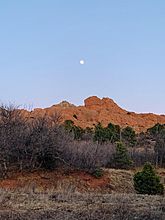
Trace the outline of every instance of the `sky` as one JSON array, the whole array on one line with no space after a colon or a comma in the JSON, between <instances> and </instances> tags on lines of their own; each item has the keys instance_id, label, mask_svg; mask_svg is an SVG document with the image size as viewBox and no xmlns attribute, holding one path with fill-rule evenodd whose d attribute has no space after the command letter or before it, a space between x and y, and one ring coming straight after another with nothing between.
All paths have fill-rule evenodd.
<instances>
[{"instance_id":1,"label":"sky","mask_svg":"<svg viewBox=\"0 0 165 220\"><path fill-rule=\"evenodd\" d=\"M95 94L99 97L110 97L122 107L130 111L141 112L152 112L161 114L165 114L165 13L165 0L70 0L30 0L26 1L18 0L0 0L0 102L6 103L11 102L19 105L37 107L47 107L59 102L65 100L78 105L82 105L84 99ZM86 61L83 66L78 62L82 59Z\"/></svg>"}]
</instances>

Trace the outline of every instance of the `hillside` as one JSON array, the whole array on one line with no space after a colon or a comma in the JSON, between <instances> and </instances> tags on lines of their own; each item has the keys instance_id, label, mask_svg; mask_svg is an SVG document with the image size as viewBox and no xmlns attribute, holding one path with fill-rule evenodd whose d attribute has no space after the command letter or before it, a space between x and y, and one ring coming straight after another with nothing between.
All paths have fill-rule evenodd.
<instances>
[{"instance_id":1,"label":"hillside","mask_svg":"<svg viewBox=\"0 0 165 220\"><path fill-rule=\"evenodd\" d=\"M76 106L66 101L63 101L59 104L57 104L45 109L37 108L30 112L24 110L24 114L28 117L36 117L44 115L51 115L57 112L61 113L63 123L66 120L70 120L74 121L75 125L82 127L82 128L91 127L99 122L103 123L103 126L107 126L107 124L111 122L118 125L122 127L129 126L133 127L136 132L146 131L149 128L155 125L156 123L165 124L165 115L158 115L151 113L142 114L138 114L133 112L130 112L119 107L113 100L109 98L105 98L101 99L96 96L92 96L84 100L84 106Z\"/></svg>"},{"instance_id":2,"label":"hillside","mask_svg":"<svg viewBox=\"0 0 165 220\"><path fill-rule=\"evenodd\" d=\"M51 172L37 172L29 174L16 174L11 178L0 182L1 193L0 198L0 219L11 219L15 220L22 219L28 220L33 219L49 219L51 220L56 219L60 220L67 219L75 220L78 219L82 220L86 219L95 220L99 219L102 220L109 220L107 219L116 220L126 219L149 220L163 220L165 216L164 210L165 200L164 196L139 195L134 193L132 180L134 171L106 169L104 175L101 179L97 179L84 172L80 172L62 173L62 170ZM161 174L165 172L160 169Z\"/></svg>"}]
</instances>

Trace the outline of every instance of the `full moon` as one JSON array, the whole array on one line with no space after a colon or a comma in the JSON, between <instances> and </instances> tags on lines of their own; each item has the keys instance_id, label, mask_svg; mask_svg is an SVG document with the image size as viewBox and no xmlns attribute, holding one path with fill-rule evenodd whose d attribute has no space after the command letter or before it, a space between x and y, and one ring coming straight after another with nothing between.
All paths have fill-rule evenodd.
<instances>
[{"instance_id":1,"label":"full moon","mask_svg":"<svg viewBox=\"0 0 165 220\"><path fill-rule=\"evenodd\" d=\"M80 64L83 65L85 64L85 61L84 60L80 60Z\"/></svg>"}]
</instances>

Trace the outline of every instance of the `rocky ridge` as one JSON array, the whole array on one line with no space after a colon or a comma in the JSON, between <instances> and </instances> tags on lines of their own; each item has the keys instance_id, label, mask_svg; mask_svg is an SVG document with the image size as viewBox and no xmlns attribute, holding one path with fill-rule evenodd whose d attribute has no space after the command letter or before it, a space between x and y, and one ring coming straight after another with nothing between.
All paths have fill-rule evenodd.
<instances>
[{"instance_id":1,"label":"rocky ridge","mask_svg":"<svg viewBox=\"0 0 165 220\"><path fill-rule=\"evenodd\" d=\"M76 106L66 101L64 101L59 104L54 105L51 107L43 109L39 108L35 109L31 112L25 111L23 112L29 117L36 117L44 115L48 115L49 116L57 112L59 112L62 117L62 123L66 120L71 120L78 126L84 128L88 127L92 127L99 122L104 126L107 126L110 122L121 126L122 127L130 126L134 128L136 132L140 132L145 131L149 128L155 125L156 123L165 124L165 115L158 115L151 113L144 114L139 114L132 112L127 111L119 107L112 99L108 98L103 98L101 99L96 96L92 96L84 100L84 106Z\"/></svg>"}]
</instances>

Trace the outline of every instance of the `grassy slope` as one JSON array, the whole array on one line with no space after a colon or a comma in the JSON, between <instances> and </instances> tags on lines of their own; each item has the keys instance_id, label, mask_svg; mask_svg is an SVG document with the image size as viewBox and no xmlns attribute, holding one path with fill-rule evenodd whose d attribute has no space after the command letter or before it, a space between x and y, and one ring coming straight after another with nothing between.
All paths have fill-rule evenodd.
<instances>
[{"instance_id":1,"label":"grassy slope","mask_svg":"<svg viewBox=\"0 0 165 220\"><path fill-rule=\"evenodd\" d=\"M23 174L25 175L16 174L9 179L0 182L0 219L70 219L116 219L114 220L121 219L165 219L165 198L160 196L150 196L136 195L133 189L133 184L132 179L134 171L117 170L111 169L106 169L104 175L101 179L97 179L83 172L76 172L56 171L47 173L43 172L39 172L30 174ZM159 172L164 176L164 170L160 169Z\"/></svg>"}]
</instances>

